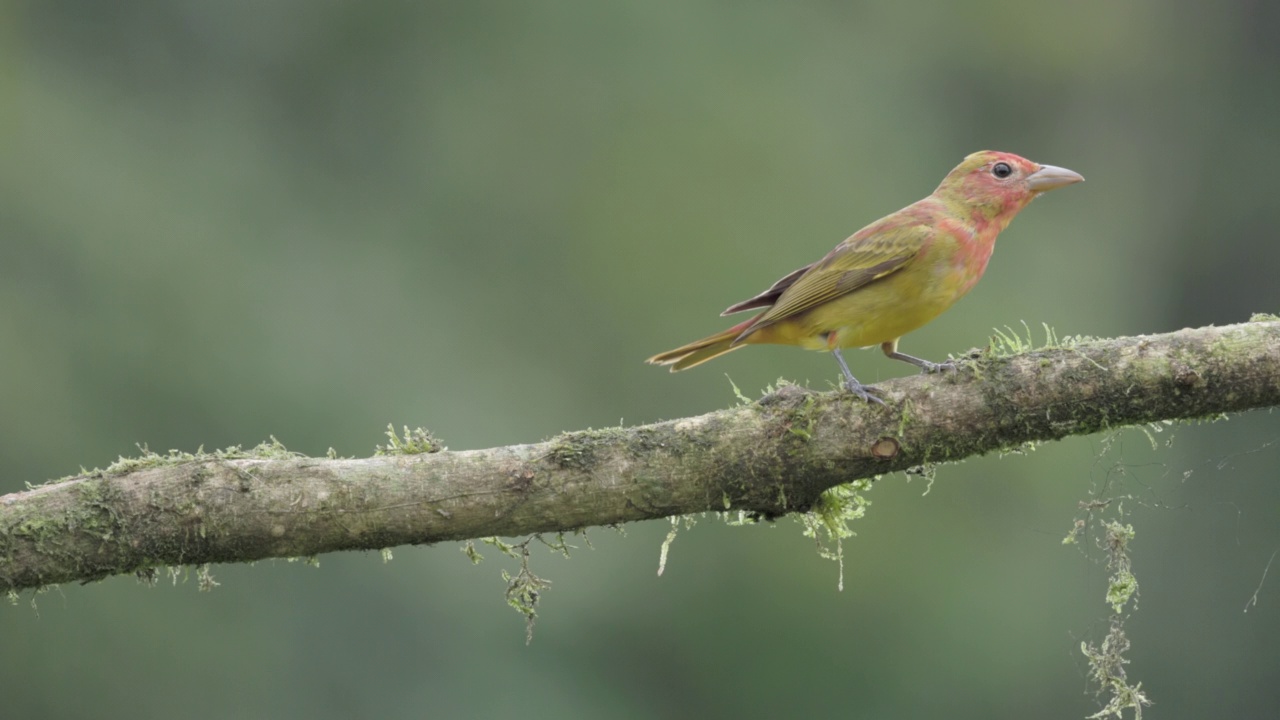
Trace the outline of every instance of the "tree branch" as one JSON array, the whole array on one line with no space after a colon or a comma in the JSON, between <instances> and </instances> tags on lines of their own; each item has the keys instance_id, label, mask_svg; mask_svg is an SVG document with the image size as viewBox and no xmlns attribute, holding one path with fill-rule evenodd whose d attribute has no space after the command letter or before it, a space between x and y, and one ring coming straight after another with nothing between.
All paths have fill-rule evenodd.
<instances>
[{"instance_id":1,"label":"tree branch","mask_svg":"<svg viewBox=\"0 0 1280 720\"><path fill-rule=\"evenodd\" d=\"M572 432L535 444L456 452L399 443L389 453L365 459L308 458L269 444L247 451L146 456L0 498L0 590L13 591L73 580L88 581L165 565L220 563L564 530L732 508L771 517L808 509L827 488L861 478L1134 423L1199 418L1280 404L1280 319L1260 315L1254 322L1158 335L1083 341L1032 351L1012 337L1001 342L1010 355L991 350L968 354L958 372L890 381L881 388L888 407L869 405L841 392L819 393L787 385L756 402L699 416L634 427Z\"/></svg>"}]
</instances>

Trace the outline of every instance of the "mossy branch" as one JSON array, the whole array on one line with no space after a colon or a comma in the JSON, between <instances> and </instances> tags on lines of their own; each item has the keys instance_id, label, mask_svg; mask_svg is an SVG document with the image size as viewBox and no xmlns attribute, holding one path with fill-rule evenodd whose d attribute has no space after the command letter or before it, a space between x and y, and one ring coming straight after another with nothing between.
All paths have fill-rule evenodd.
<instances>
[{"instance_id":1,"label":"mossy branch","mask_svg":"<svg viewBox=\"0 0 1280 720\"><path fill-rule=\"evenodd\" d=\"M890 381L880 387L888 407L869 405L841 392L819 393L787 385L755 402L699 416L636 427L569 432L542 443L468 451L445 451L425 432L406 437L372 458L304 458L273 443L245 452L151 455L0 498L0 590L12 591L175 565L201 565L496 536L517 536L731 508L769 517L810 509L825 490L852 480L1135 423L1213 417L1225 413L1280 405L1280 319L1261 315L1249 323L1119 339L1060 342L1049 333L1050 346L1034 350L1007 335L994 347L966 355L958 372Z\"/></svg>"}]
</instances>

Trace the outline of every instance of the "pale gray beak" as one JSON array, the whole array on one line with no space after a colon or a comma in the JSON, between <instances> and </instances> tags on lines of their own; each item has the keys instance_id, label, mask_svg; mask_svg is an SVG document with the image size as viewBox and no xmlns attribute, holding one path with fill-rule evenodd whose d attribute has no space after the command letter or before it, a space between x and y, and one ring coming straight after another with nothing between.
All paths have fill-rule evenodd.
<instances>
[{"instance_id":1,"label":"pale gray beak","mask_svg":"<svg viewBox=\"0 0 1280 720\"><path fill-rule=\"evenodd\" d=\"M1027 177L1027 185L1033 191L1042 192L1084 181L1083 176L1071 170L1049 165L1040 165L1040 169Z\"/></svg>"}]
</instances>

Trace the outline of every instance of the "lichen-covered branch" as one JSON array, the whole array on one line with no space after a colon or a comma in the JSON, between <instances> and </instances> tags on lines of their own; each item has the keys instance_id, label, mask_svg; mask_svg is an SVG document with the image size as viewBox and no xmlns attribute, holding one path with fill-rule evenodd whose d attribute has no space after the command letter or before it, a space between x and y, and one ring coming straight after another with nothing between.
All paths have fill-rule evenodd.
<instances>
[{"instance_id":1,"label":"lichen-covered branch","mask_svg":"<svg viewBox=\"0 0 1280 720\"><path fill-rule=\"evenodd\" d=\"M755 402L694 417L635 427L569 432L542 443L466 451L441 451L425 436L393 443L387 453L364 459L304 458L273 444L245 451L145 457L0 498L0 590L16 590L174 565L230 562L563 530L733 508L769 517L808 509L824 490L856 479L1129 424L1205 417L1280 404L1280 320L1267 316L1245 324L1108 340L1074 340L1031 351L1014 337L962 359L959 371L887 382L880 388L888 406L869 405L841 392L820 393L787 385Z\"/></svg>"}]
</instances>

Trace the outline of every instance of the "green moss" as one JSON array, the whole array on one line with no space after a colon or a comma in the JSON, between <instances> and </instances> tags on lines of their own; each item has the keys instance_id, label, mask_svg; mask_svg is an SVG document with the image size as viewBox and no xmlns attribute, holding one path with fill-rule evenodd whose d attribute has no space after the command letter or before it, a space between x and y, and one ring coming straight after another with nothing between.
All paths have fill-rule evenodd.
<instances>
[{"instance_id":1,"label":"green moss","mask_svg":"<svg viewBox=\"0 0 1280 720\"><path fill-rule=\"evenodd\" d=\"M897 430L897 438L904 438L908 427L911 422L914 406L911 400L907 399L902 402L899 408L900 415Z\"/></svg>"},{"instance_id":2,"label":"green moss","mask_svg":"<svg viewBox=\"0 0 1280 720\"><path fill-rule=\"evenodd\" d=\"M37 553L50 559L49 566L64 568L66 573L81 579L94 579L134 569L106 565L83 552L81 538L88 535L95 544L124 543L127 535L115 507L121 502L121 491L112 480L105 478L89 478L80 480L72 489L76 499L59 512L50 514L31 506L15 518L16 523L0 529L0 545L6 557L11 557L19 543L27 545ZM105 552L99 556L110 557L115 553Z\"/></svg>"},{"instance_id":3,"label":"green moss","mask_svg":"<svg viewBox=\"0 0 1280 720\"><path fill-rule=\"evenodd\" d=\"M1095 544L1105 553L1108 582L1105 600L1112 611L1107 634L1100 643L1082 642L1080 648L1089 665L1090 682L1097 697L1105 698L1103 707L1089 718L1124 717L1125 711L1131 710L1135 719L1141 718L1144 707L1151 704L1139 683L1130 683L1125 669L1130 642L1126 635L1125 626L1128 616L1126 612L1132 602L1135 611L1139 587L1134 573L1128 548L1135 535L1133 526L1122 521L1125 515L1123 502L1092 494L1078 506L1085 512L1075 518L1072 529L1064 540L1063 544L1077 544L1089 528L1096 528ZM1118 433L1112 433L1104 442L1104 454ZM1104 519L1103 514L1114 512L1114 517Z\"/></svg>"},{"instance_id":4,"label":"green moss","mask_svg":"<svg viewBox=\"0 0 1280 720\"><path fill-rule=\"evenodd\" d=\"M558 466L567 469L587 470L595 466L600 451L635 439L624 428L606 428L562 433L551 441L546 457ZM639 442L650 444L660 442L652 436L648 436Z\"/></svg>"},{"instance_id":5,"label":"green moss","mask_svg":"<svg viewBox=\"0 0 1280 720\"><path fill-rule=\"evenodd\" d=\"M65 529L65 524L43 517L26 517L10 530L12 536L33 542L37 552L44 553L50 550L50 543L57 543Z\"/></svg>"},{"instance_id":6,"label":"green moss","mask_svg":"<svg viewBox=\"0 0 1280 720\"><path fill-rule=\"evenodd\" d=\"M543 592L550 587L551 582L532 573L530 569L530 547L535 541L568 558L570 549L577 549L566 542L565 533L556 533L554 539L548 540L543 534L534 534L517 543L507 543L496 537L480 537L480 541L495 548L502 553L519 561L519 570L514 574L502 569L501 575L507 586L505 593L507 604L525 617L526 625L526 643L531 642L539 604ZM479 564L483 559L475 549L473 541L467 541L462 549L473 564ZM585 541L585 531L577 531L581 535ZM591 542L586 541L589 548Z\"/></svg>"},{"instance_id":7,"label":"green moss","mask_svg":"<svg viewBox=\"0 0 1280 720\"><path fill-rule=\"evenodd\" d=\"M594 458L594 448L588 444L582 444L569 437L561 436L551 447L548 451L547 456L554 464L562 468L571 469L585 469L591 465Z\"/></svg>"},{"instance_id":8,"label":"green moss","mask_svg":"<svg viewBox=\"0 0 1280 720\"><path fill-rule=\"evenodd\" d=\"M789 433L805 442L811 441L814 426L817 420L815 411L816 399L813 394L806 394L801 402L791 409L786 420L786 428Z\"/></svg>"},{"instance_id":9,"label":"green moss","mask_svg":"<svg viewBox=\"0 0 1280 720\"><path fill-rule=\"evenodd\" d=\"M242 459L282 459L299 457L274 438L246 450L239 445L207 453L202 447L191 453L173 450L163 454L154 452L144 445L139 445L140 454L135 457L122 457L106 468L83 471L82 475L53 481L58 483L75 482L69 490L73 500L54 514L43 514L35 509L16 517L9 527L0 527L0 554L11 559L19 542L26 543L36 552L48 556L49 566L58 568L57 572L84 580L94 580L111 575L139 571L142 578L155 577L146 571L164 564L159 558L185 557L195 559L199 553L190 543L218 530L205 522L196 522L187 538L164 541L163 546L138 547L127 543L137 535L137 528L127 526L120 513L125 504L122 476L156 468ZM153 493L146 499L157 517L171 513L181 517L193 517L197 504L193 495L175 500ZM197 466L190 471L191 484L199 486L213 476L209 467ZM86 554L83 539L86 535L96 544L116 543L119 547ZM207 567L197 573L202 589L209 589L217 585ZM242 490L249 491L253 475L242 473ZM144 517L135 517L134 522L152 522Z\"/></svg>"},{"instance_id":10,"label":"green moss","mask_svg":"<svg viewBox=\"0 0 1280 720\"><path fill-rule=\"evenodd\" d=\"M208 592L220 585L214 578L211 571L211 566L208 562L197 566L197 579L199 592Z\"/></svg>"},{"instance_id":11,"label":"green moss","mask_svg":"<svg viewBox=\"0 0 1280 720\"><path fill-rule=\"evenodd\" d=\"M1110 631L1099 647L1087 642L1081 642L1081 652L1087 659L1090 669L1090 678L1098 686L1097 695L1109 694L1108 702L1095 714L1088 716L1088 720L1097 720L1108 717L1123 718L1125 710L1133 710L1134 720L1141 720L1143 707L1152 704L1142 689L1142 683L1129 684L1124 668L1128 661L1123 655L1130 649L1130 643L1121 625L1113 623Z\"/></svg>"},{"instance_id":12,"label":"green moss","mask_svg":"<svg viewBox=\"0 0 1280 720\"><path fill-rule=\"evenodd\" d=\"M74 492L79 502L75 506L75 512L78 516L75 520L81 531L90 533L105 541L125 537L119 516L115 508L117 503L123 502L121 491L116 483L106 479L88 479L75 486Z\"/></svg>"},{"instance_id":13,"label":"green moss","mask_svg":"<svg viewBox=\"0 0 1280 720\"><path fill-rule=\"evenodd\" d=\"M406 425L403 429L403 439L397 434L393 424L388 424L386 434L389 442L385 445L375 445L375 456L388 455L404 455L427 454L440 452L447 448L428 430L419 426L412 430ZM330 448L330 457L337 455Z\"/></svg>"},{"instance_id":14,"label":"green moss","mask_svg":"<svg viewBox=\"0 0 1280 720\"><path fill-rule=\"evenodd\" d=\"M76 480L87 477L116 477L142 470L216 460L261 459L281 459L305 457L301 454L290 451L273 436L268 440L246 450L238 445L207 453L201 445L194 453L172 449L163 454L152 452L145 443L137 444L140 454L135 457L122 456L105 468L83 469L78 475L67 476L39 484L27 484L28 489Z\"/></svg>"},{"instance_id":15,"label":"green moss","mask_svg":"<svg viewBox=\"0 0 1280 720\"><path fill-rule=\"evenodd\" d=\"M1027 334L1025 338L1009 326L1005 326L1003 330L999 328L993 328L993 335L990 336L987 351L988 356L995 358L1005 358L1024 353L1034 349L1034 343L1030 335L1029 327L1023 322Z\"/></svg>"},{"instance_id":16,"label":"green moss","mask_svg":"<svg viewBox=\"0 0 1280 720\"><path fill-rule=\"evenodd\" d=\"M1044 333L1044 343L1037 344L1029 325L1023 320L1021 333L1006 325L1004 329L994 328L984 355L991 359L1007 358L1040 350L1050 350L1071 349L1096 340L1094 337L1081 335L1069 335L1059 336L1054 328L1046 323L1041 323Z\"/></svg>"},{"instance_id":17,"label":"green moss","mask_svg":"<svg viewBox=\"0 0 1280 720\"><path fill-rule=\"evenodd\" d=\"M729 382L736 400L740 406L749 406L753 404L752 400L744 395L737 385L733 381L731 377L726 372L725 377Z\"/></svg>"},{"instance_id":18,"label":"green moss","mask_svg":"<svg viewBox=\"0 0 1280 720\"><path fill-rule=\"evenodd\" d=\"M811 509L796 516L804 527L803 536L814 539L820 557L838 562L838 589L843 591L843 539L856 535L848 524L865 516L866 510L870 503L863 494L871 488L871 480L865 479L833 487L822 493Z\"/></svg>"}]
</instances>

